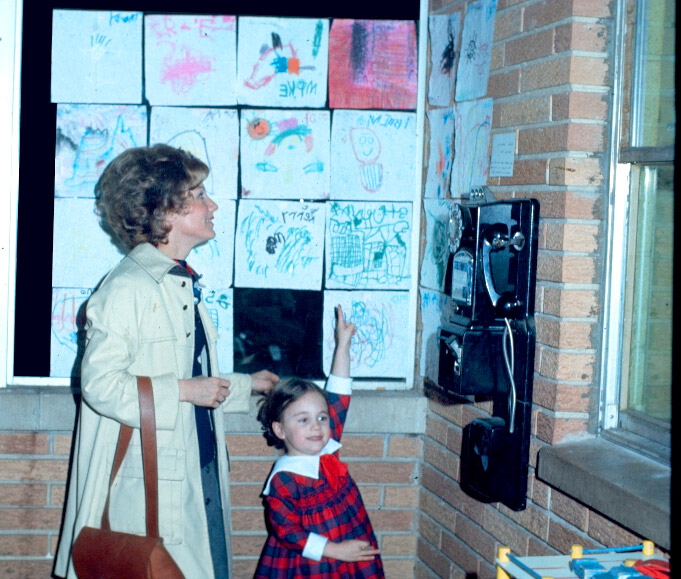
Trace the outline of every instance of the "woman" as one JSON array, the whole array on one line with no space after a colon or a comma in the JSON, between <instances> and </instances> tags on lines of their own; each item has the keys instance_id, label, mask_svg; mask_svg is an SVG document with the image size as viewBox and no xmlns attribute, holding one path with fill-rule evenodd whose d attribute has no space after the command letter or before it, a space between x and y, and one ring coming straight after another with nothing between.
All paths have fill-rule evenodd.
<instances>
[{"instance_id":1,"label":"woman","mask_svg":"<svg viewBox=\"0 0 681 579\"><path fill-rule=\"evenodd\" d=\"M279 378L266 370L251 375L235 374L220 377L217 370L216 331L201 300L198 277L184 261L192 249L214 237L212 217L218 206L207 196L202 183L210 171L203 162L184 151L163 144L126 150L109 164L96 186L96 206L104 226L129 253L106 277L88 301L87 341L81 371L82 400L74 445L73 464L61 538L56 558L55 575L75 577L71 559L71 548L82 526L100 526L113 455L121 423L140 428L136 375L151 376L157 426L160 533L167 549L186 577L228 577L229 521L228 475L223 412L248 412L250 392L268 392ZM112 490L109 511L112 530L145 534L144 496L139 439L137 430Z\"/></svg>"}]
</instances>

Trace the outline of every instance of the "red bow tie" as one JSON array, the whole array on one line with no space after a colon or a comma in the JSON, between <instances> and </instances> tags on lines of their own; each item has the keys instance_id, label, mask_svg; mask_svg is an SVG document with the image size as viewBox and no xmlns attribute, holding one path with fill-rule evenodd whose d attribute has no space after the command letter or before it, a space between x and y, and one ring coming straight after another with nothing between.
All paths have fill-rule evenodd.
<instances>
[{"instance_id":1,"label":"red bow tie","mask_svg":"<svg viewBox=\"0 0 681 579\"><path fill-rule=\"evenodd\" d=\"M340 479L347 476L348 472L347 466L339 460L335 454L325 454L320 456L320 470L324 475L331 488L335 490L339 488L340 484Z\"/></svg>"}]
</instances>

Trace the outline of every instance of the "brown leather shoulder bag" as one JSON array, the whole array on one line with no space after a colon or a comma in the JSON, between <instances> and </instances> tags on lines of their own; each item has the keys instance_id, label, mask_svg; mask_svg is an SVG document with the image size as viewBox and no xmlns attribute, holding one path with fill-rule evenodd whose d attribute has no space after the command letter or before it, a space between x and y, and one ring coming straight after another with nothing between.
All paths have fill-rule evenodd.
<instances>
[{"instance_id":1,"label":"brown leather shoulder bag","mask_svg":"<svg viewBox=\"0 0 681 579\"><path fill-rule=\"evenodd\" d=\"M101 528L83 527L72 548L73 565L79 579L106 579L110 578L143 579L180 579L184 576L163 545L163 539L159 536L158 515L158 485L156 431L153 391L149 377L138 377L143 467L146 502L146 536L111 531L109 521L109 503L111 488L131 440L132 428L126 425L121 426L109 483L109 488L102 518Z\"/></svg>"}]
</instances>

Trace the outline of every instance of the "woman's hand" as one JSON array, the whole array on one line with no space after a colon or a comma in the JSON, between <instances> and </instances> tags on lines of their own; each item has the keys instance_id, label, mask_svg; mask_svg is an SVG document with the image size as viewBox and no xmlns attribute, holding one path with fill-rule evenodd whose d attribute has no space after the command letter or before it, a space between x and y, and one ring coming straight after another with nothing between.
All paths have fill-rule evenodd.
<instances>
[{"instance_id":1,"label":"woman's hand","mask_svg":"<svg viewBox=\"0 0 681 579\"><path fill-rule=\"evenodd\" d=\"M263 393L268 392L280 381L279 376L267 370L261 370L261 371L251 374L252 382L252 391L258 393Z\"/></svg>"},{"instance_id":2,"label":"woman's hand","mask_svg":"<svg viewBox=\"0 0 681 579\"><path fill-rule=\"evenodd\" d=\"M189 402L197 406L217 408L223 403L229 394L230 381L215 377L198 376L194 378L181 380L178 381L180 393L180 401Z\"/></svg>"},{"instance_id":3,"label":"woman's hand","mask_svg":"<svg viewBox=\"0 0 681 579\"><path fill-rule=\"evenodd\" d=\"M372 548L370 543L367 541L353 539L336 543L328 540L323 552L323 556L346 562L370 561L380 554L380 550Z\"/></svg>"}]
</instances>

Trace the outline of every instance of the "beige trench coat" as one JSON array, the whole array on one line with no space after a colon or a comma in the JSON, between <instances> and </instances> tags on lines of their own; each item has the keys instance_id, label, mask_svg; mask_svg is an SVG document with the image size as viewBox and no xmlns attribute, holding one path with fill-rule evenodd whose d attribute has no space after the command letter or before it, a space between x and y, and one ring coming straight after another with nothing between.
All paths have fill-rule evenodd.
<instances>
[{"instance_id":1,"label":"beige trench coat","mask_svg":"<svg viewBox=\"0 0 681 579\"><path fill-rule=\"evenodd\" d=\"M121 422L139 429L139 412L136 375L152 377L157 428L160 532L166 547L187 578L212 578L213 574L202 489L194 409L192 404L179 401L178 379L191 378L194 343L194 310L191 278L168 273L178 266L151 245L144 244L134 248L107 277L89 300L87 342L82 367L82 399L75 437L72 467L62 533L56 558L55 573L60 576L76 577L71 560L71 546L83 525L99 527L106 496L114 451ZM113 530L144 534L146 529L139 431L135 429L131 444L111 492L110 521ZM219 470L228 552L230 523L229 510L228 466L223 434L224 422L223 412L215 411ZM252 383L249 375L233 374L224 377L231 381L230 394L221 409L227 412L247 412ZM216 331L202 302L199 309L207 338L213 376L217 373Z\"/></svg>"}]
</instances>

